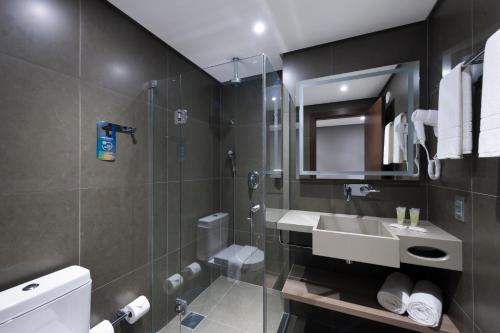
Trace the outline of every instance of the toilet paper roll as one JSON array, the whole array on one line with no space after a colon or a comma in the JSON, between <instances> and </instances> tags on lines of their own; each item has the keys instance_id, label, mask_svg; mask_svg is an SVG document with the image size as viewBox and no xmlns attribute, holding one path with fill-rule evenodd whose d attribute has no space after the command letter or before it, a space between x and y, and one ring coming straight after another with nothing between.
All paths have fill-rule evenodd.
<instances>
[{"instance_id":1,"label":"toilet paper roll","mask_svg":"<svg viewBox=\"0 0 500 333\"><path fill-rule=\"evenodd\" d=\"M104 320L95 326L91 329L90 328L90 333L114 333L114 329L112 325L108 320Z\"/></svg>"},{"instance_id":2,"label":"toilet paper roll","mask_svg":"<svg viewBox=\"0 0 500 333\"><path fill-rule=\"evenodd\" d=\"M173 294L176 291L181 287L184 282L183 278L180 274L176 273L165 280L164 283L163 288L165 292L169 295Z\"/></svg>"},{"instance_id":3,"label":"toilet paper roll","mask_svg":"<svg viewBox=\"0 0 500 333\"><path fill-rule=\"evenodd\" d=\"M129 324L133 324L148 312L150 308L150 304L148 300L145 296L140 296L130 303L123 308L122 311L129 312L129 314L126 318L126 319Z\"/></svg>"},{"instance_id":4,"label":"toilet paper roll","mask_svg":"<svg viewBox=\"0 0 500 333\"><path fill-rule=\"evenodd\" d=\"M202 270L201 265L196 262L194 262L189 265L185 267L183 271L184 275L187 280L191 280L198 276L201 272Z\"/></svg>"}]
</instances>

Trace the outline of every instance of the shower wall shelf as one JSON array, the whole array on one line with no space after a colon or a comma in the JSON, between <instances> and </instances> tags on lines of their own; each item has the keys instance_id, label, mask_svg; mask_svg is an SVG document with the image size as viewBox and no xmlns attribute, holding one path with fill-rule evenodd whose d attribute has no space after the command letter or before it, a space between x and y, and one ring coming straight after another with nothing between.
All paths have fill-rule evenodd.
<instances>
[{"instance_id":1,"label":"shower wall shelf","mask_svg":"<svg viewBox=\"0 0 500 333\"><path fill-rule=\"evenodd\" d=\"M282 295L286 299L362 318L405 329L423 333L461 333L447 314L443 314L440 326L436 328L431 328L420 325L406 316L393 313L385 310L377 303L377 292L384 281L379 281L371 275L361 276L354 276L350 274L346 274L327 272L294 265L291 270L282 290Z\"/></svg>"}]
</instances>

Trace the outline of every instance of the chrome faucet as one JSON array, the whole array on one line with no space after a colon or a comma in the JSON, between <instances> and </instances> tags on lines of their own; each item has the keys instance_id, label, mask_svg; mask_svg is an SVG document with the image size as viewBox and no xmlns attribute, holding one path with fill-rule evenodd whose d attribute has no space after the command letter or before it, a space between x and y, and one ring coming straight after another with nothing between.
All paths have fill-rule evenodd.
<instances>
[{"instance_id":1,"label":"chrome faucet","mask_svg":"<svg viewBox=\"0 0 500 333\"><path fill-rule=\"evenodd\" d=\"M355 196L365 197L371 193L378 193L381 191L376 189L371 185L367 184L344 184L344 195L345 199L347 202L351 201L352 197Z\"/></svg>"}]
</instances>

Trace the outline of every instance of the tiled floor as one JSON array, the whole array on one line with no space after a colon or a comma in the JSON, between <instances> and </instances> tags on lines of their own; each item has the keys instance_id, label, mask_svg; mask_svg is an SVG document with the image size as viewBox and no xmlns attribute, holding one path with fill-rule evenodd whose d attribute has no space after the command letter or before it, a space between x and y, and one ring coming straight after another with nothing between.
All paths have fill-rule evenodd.
<instances>
[{"instance_id":1,"label":"tiled floor","mask_svg":"<svg viewBox=\"0 0 500 333\"><path fill-rule=\"evenodd\" d=\"M195 299L188 307L188 312L195 312L207 316L194 331L185 327L180 328L179 321L176 317L165 327L157 333L188 333L192 332L199 333L262 333L263 318L262 320L263 306L262 287L244 282L238 282L230 281L226 278L221 276L208 288ZM283 314L284 304L279 291L268 289L267 298L267 309L268 333L276 333L278 329Z\"/></svg>"}]
</instances>

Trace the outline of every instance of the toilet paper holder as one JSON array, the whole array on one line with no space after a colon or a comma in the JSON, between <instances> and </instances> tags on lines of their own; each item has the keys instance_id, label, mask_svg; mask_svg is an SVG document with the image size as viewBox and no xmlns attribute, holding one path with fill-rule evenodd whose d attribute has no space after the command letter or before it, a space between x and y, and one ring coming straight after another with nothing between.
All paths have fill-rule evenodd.
<instances>
[{"instance_id":1,"label":"toilet paper holder","mask_svg":"<svg viewBox=\"0 0 500 333\"><path fill-rule=\"evenodd\" d=\"M112 326L116 326L116 325L125 320L131 324L132 324L147 313L150 309L150 305L148 300L145 296L141 296L136 299L121 309L116 312L116 319L111 322ZM137 308L141 309L137 314Z\"/></svg>"},{"instance_id":2,"label":"toilet paper holder","mask_svg":"<svg viewBox=\"0 0 500 333\"><path fill-rule=\"evenodd\" d=\"M120 323L125 320L130 324L133 324L149 312L150 308L150 304L148 299L144 296L140 296L116 312L116 318L111 322L107 320L102 321L94 327L90 329L90 333L105 332L114 332L114 327Z\"/></svg>"},{"instance_id":3,"label":"toilet paper holder","mask_svg":"<svg viewBox=\"0 0 500 333\"><path fill-rule=\"evenodd\" d=\"M117 318L113 321L111 322L112 326L115 326L127 318L131 313L130 311L126 311L119 309L116 314Z\"/></svg>"}]
</instances>

